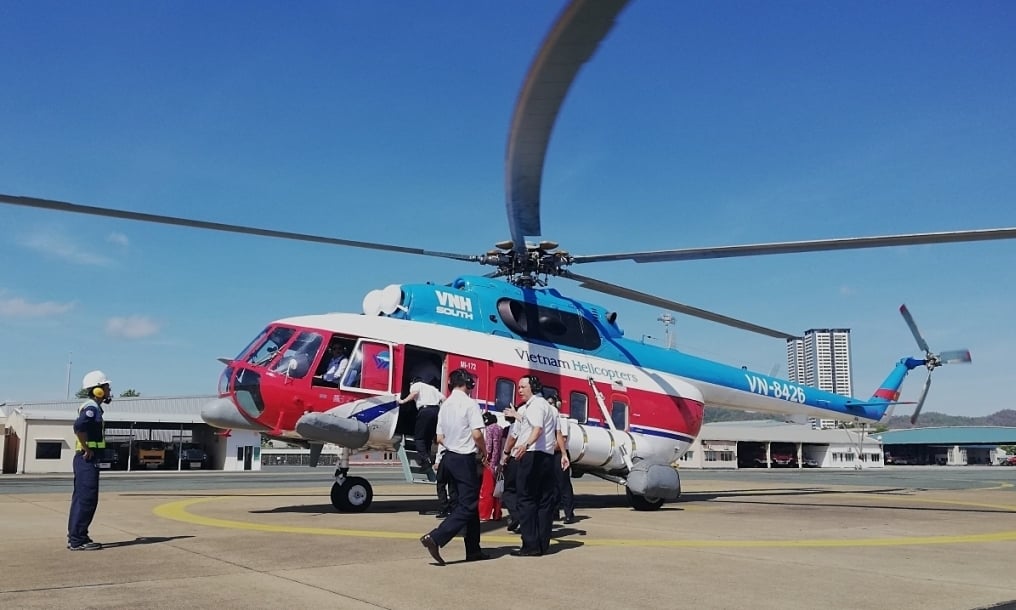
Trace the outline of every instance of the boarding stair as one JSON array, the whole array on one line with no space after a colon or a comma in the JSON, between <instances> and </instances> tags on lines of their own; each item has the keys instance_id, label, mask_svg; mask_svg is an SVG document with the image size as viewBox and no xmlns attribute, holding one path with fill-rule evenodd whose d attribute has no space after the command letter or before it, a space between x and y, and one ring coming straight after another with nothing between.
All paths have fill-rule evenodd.
<instances>
[{"instance_id":1,"label":"boarding stair","mask_svg":"<svg viewBox=\"0 0 1016 610\"><path fill-rule=\"evenodd\" d=\"M401 442L396 443L397 447L396 453L400 462L406 482L415 483L433 483L436 479L433 470L421 467L416 460L417 454L413 437L404 435ZM429 461L433 462L433 455Z\"/></svg>"}]
</instances>

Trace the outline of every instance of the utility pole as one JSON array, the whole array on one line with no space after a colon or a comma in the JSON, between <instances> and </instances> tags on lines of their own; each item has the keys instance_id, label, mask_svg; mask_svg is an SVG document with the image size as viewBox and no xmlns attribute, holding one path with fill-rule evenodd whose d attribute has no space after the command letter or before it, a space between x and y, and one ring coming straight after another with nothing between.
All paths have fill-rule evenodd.
<instances>
[{"instance_id":1,"label":"utility pole","mask_svg":"<svg viewBox=\"0 0 1016 610\"><path fill-rule=\"evenodd\" d=\"M66 378L66 398L68 401L71 397L70 390L70 384L72 364L72 352L68 352L68 357L67 369Z\"/></svg>"},{"instance_id":2,"label":"utility pole","mask_svg":"<svg viewBox=\"0 0 1016 610\"><path fill-rule=\"evenodd\" d=\"M662 322L664 325L666 341L666 348L671 350L672 346L670 327L674 322L674 317L669 313L665 312L660 316L658 317L658 321Z\"/></svg>"}]
</instances>

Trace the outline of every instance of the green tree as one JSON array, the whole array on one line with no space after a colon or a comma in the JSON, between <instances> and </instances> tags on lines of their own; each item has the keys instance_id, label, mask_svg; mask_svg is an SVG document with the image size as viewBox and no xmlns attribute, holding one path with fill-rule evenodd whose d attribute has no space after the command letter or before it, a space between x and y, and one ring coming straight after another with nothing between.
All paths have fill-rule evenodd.
<instances>
[{"instance_id":1,"label":"green tree","mask_svg":"<svg viewBox=\"0 0 1016 610\"><path fill-rule=\"evenodd\" d=\"M122 397L139 397L142 395L134 389L130 388L121 393L119 396Z\"/></svg>"}]
</instances>

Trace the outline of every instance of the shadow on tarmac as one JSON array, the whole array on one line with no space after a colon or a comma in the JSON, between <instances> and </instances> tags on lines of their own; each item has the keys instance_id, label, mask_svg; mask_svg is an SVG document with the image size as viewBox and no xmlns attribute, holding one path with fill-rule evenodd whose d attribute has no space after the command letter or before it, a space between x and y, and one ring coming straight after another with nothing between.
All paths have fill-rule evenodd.
<instances>
[{"instance_id":1,"label":"shadow on tarmac","mask_svg":"<svg viewBox=\"0 0 1016 610\"><path fill-rule=\"evenodd\" d=\"M102 545L103 549L107 549L114 548L161 543L175 540L192 538L196 537L189 535L184 535L180 536L160 537L138 537L132 540L104 543Z\"/></svg>"}]
</instances>

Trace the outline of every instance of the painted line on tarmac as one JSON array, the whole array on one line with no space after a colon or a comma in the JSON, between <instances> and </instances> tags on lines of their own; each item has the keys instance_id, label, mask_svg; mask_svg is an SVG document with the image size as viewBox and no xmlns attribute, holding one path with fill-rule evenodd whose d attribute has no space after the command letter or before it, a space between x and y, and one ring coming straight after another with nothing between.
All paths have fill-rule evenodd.
<instances>
[{"instance_id":1,"label":"painted line on tarmac","mask_svg":"<svg viewBox=\"0 0 1016 610\"><path fill-rule=\"evenodd\" d=\"M553 539L552 543L571 541L590 546L676 548L819 548L912 546L1004 542L1016 541L1016 531L1002 531L977 534L932 536L915 536L851 539L700 540L618 539ZM181 500L156 506L152 511L158 517L196 525L236 530L328 536L415 540L419 538L419 533L281 525L224 519L195 514L189 510L192 506L229 499L229 495ZM943 500L921 499L918 501L984 508L1001 509L1016 513L1016 507ZM484 534L483 540L518 544L518 536L495 536ZM918 499L905 498L910 501Z\"/></svg>"}]
</instances>

